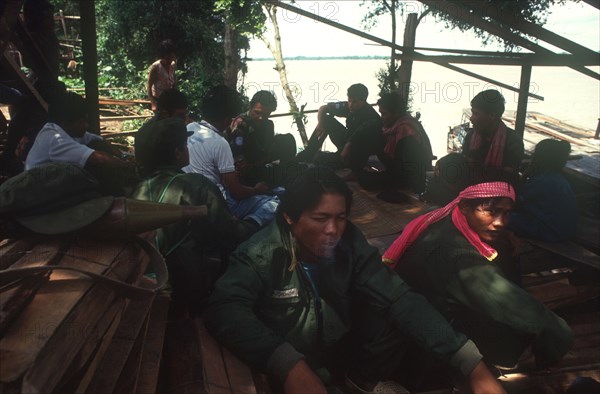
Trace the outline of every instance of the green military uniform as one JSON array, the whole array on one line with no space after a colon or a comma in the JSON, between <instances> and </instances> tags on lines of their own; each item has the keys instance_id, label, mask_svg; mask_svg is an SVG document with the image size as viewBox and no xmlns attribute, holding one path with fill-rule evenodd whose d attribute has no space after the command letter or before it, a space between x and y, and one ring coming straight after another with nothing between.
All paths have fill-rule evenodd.
<instances>
[{"instance_id":1,"label":"green military uniform","mask_svg":"<svg viewBox=\"0 0 600 394\"><path fill-rule=\"evenodd\" d=\"M229 251L252 234L257 229L254 225L237 219L231 214L223 197L217 186L207 178L199 174L186 174L176 167L158 169L149 177L137 185L132 197L136 199L181 205L206 205L208 214L205 218L174 224L157 230L156 242L159 249L166 258L171 278L175 291L190 300L205 297L216 278L223 268L220 263L220 252Z\"/></svg>"},{"instance_id":2,"label":"green military uniform","mask_svg":"<svg viewBox=\"0 0 600 394\"><path fill-rule=\"evenodd\" d=\"M531 344L538 363L554 363L572 347L573 334L565 321L556 315L520 287L507 279L501 267L502 254L491 262L479 254L454 225L450 215L430 227L410 246L397 265L396 270L410 286L426 296L432 304L450 320L455 327L469 336L477 345L486 359L500 365L513 366L527 346Z\"/></svg>"},{"instance_id":3,"label":"green military uniform","mask_svg":"<svg viewBox=\"0 0 600 394\"><path fill-rule=\"evenodd\" d=\"M313 369L320 368L323 360L351 327L353 309L357 302L362 303L392 325L395 338L406 336L468 374L482 358L476 348L464 335L455 333L444 318L428 304L423 297L411 291L402 279L381 263L381 257L375 248L369 245L360 231L350 222L335 252L335 261L324 265L320 271L318 285L307 273L302 262L290 272L293 252L291 234L283 228L280 218L237 248L231 256L229 269L217 282L207 310L207 325L213 335L245 362L262 369L283 381L294 364L303 356ZM363 359L372 360L359 366L371 372L364 375L373 378L377 371L398 360L381 356L388 350L380 340L378 346L365 346ZM362 315L364 325L378 324ZM400 358L400 352L391 356Z\"/></svg>"}]
</instances>

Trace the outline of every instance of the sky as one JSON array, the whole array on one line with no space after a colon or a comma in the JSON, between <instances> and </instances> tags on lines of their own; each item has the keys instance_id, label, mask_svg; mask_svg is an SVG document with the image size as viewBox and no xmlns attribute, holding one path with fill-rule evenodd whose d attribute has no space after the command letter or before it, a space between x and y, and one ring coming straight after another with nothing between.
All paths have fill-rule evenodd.
<instances>
[{"instance_id":1,"label":"sky","mask_svg":"<svg viewBox=\"0 0 600 394\"><path fill-rule=\"evenodd\" d=\"M362 38L280 8L278 15L284 56L288 58L298 56L374 56L378 55L389 56L389 50ZM545 28L596 51L600 51L600 10L584 3L567 2L564 6L553 6ZM308 11L390 41L391 31L391 20L389 15L382 16L377 25L370 30L364 28L361 22L369 7L360 0L330 1L298 0L296 6ZM427 15L418 26L416 34L416 47L492 50L503 50L499 45L483 46L480 40L472 34L444 28L444 24ZM272 58L271 54L262 41L253 38L248 54L248 58ZM425 7L419 1L406 1L405 5L409 11L421 13ZM397 40L401 43L404 29L404 17L400 17L398 24ZM541 42L539 44L557 50Z\"/></svg>"}]
</instances>

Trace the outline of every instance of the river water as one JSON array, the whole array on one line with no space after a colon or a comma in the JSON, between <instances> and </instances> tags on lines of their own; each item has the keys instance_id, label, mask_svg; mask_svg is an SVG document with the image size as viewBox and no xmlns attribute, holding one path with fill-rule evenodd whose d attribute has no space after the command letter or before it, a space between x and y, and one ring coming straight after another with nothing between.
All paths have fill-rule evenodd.
<instances>
[{"instance_id":1,"label":"river water","mask_svg":"<svg viewBox=\"0 0 600 394\"><path fill-rule=\"evenodd\" d=\"M422 124L430 137L435 156L441 157L446 154L446 135L448 127L460 123L463 108L468 108L471 98L480 91L493 88L501 91L505 98L507 110L516 110L518 97L516 93L430 63L414 62L411 82L412 98L411 110L420 112ZM376 71L385 66L385 60L363 59L327 59L323 60L291 60L286 62L289 83L295 88L296 101L300 105L307 103L306 110L315 110L326 102L345 100L347 87L354 83L362 83L368 87L370 93L368 101L375 104L378 97ZM600 82L568 68L562 67L533 67L530 91L544 97L543 101L533 98L529 98L528 111L536 111L588 129L592 132L596 129L600 115ZM276 94L279 104L275 113L288 112L289 108L282 90L278 74L273 68L274 61L250 61L244 83L249 98L258 90L271 90ZM479 66L463 65L468 70L517 88L520 80L520 66ZM301 141L290 117L273 118L278 133L293 133L299 146ZM309 137L316 124L316 114L309 114L306 128ZM335 149L328 140L324 148ZM599 68L595 66L594 71L599 72Z\"/></svg>"}]
</instances>

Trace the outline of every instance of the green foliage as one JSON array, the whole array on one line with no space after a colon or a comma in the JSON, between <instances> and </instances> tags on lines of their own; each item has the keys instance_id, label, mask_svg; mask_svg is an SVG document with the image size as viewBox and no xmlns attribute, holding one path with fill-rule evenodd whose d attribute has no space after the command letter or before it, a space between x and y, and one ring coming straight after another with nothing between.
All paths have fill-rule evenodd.
<instances>
[{"instance_id":1,"label":"green foliage","mask_svg":"<svg viewBox=\"0 0 600 394\"><path fill-rule=\"evenodd\" d=\"M538 25L545 25L549 12L550 6L564 4L568 0L480 0L474 1L448 0L436 2L436 7L431 8L426 6L425 10L441 20L446 28L457 29L464 32L472 30L485 46L497 42L502 43L507 51L515 48L514 44L497 37L473 26L468 20L474 17L482 17L523 36L523 34L497 20L496 16L501 15L518 17ZM367 6L367 11L362 21L363 27L369 29L377 24L377 18L382 15L389 14L391 0L363 0L361 4ZM464 7L468 15L464 15L467 22L450 16L445 11L449 9L456 9L457 6ZM402 1L397 3L396 12L403 14L406 9ZM579 0L572 0L579 3Z\"/></svg>"},{"instance_id":2,"label":"green foliage","mask_svg":"<svg viewBox=\"0 0 600 394\"><path fill-rule=\"evenodd\" d=\"M404 13L405 7L404 2L397 2L397 1L392 4L391 0L362 0L361 6L367 6L367 13L363 17L361 21L363 27L367 30L369 30L377 25L379 17L390 13L392 8L401 15Z\"/></svg>"},{"instance_id":3,"label":"green foliage","mask_svg":"<svg viewBox=\"0 0 600 394\"><path fill-rule=\"evenodd\" d=\"M386 66L379 69L375 74L378 82L378 86L380 90L380 95L385 93L389 93L398 90L399 86L398 87L397 77L396 77L399 67L396 67L395 70L391 70L390 62L386 62Z\"/></svg>"},{"instance_id":4,"label":"green foliage","mask_svg":"<svg viewBox=\"0 0 600 394\"><path fill-rule=\"evenodd\" d=\"M119 94L139 98L146 97L146 83L148 67L158 58L157 48L161 40L171 38L176 44L178 88L188 96L191 110L198 110L203 92L210 86L222 82L223 56L222 41L223 21L212 13L213 0L176 1L158 0L133 1L129 0L96 0L99 80L99 87L127 87L132 89Z\"/></svg>"},{"instance_id":5,"label":"green foliage","mask_svg":"<svg viewBox=\"0 0 600 394\"><path fill-rule=\"evenodd\" d=\"M247 37L255 36L263 32L266 28L266 17L261 9L261 0L216 0L214 3L214 11L221 16L236 30Z\"/></svg>"},{"instance_id":6,"label":"green foliage","mask_svg":"<svg viewBox=\"0 0 600 394\"><path fill-rule=\"evenodd\" d=\"M134 120L129 120L124 122L122 128L122 130L128 131L129 130L137 130L149 120L147 119L132 119Z\"/></svg>"},{"instance_id":7,"label":"green foliage","mask_svg":"<svg viewBox=\"0 0 600 394\"><path fill-rule=\"evenodd\" d=\"M473 26L469 21L473 18L478 18L483 17L484 19L524 37L528 37L511 26L506 24L498 19L498 15L509 18L516 17L541 26L546 23L550 7L554 5L560 5L565 4L567 0L480 0L476 2L467 2L452 0L444 3L438 2L435 7L429 8L431 14L441 19L444 23L445 27L462 31L467 31L472 30L485 46L496 42L502 44L507 52L519 48L514 43L502 39ZM466 21L449 16L445 11L452 8L456 9L457 6L462 6L466 8L466 15L462 15ZM577 2L580 0L573 0Z\"/></svg>"}]
</instances>

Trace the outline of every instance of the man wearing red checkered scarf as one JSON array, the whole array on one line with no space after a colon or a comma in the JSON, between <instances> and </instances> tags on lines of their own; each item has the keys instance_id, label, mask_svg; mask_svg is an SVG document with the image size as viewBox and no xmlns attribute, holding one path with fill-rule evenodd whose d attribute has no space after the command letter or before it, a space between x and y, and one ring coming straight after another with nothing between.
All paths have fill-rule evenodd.
<instances>
[{"instance_id":1,"label":"man wearing red checkered scarf","mask_svg":"<svg viewBox=\"0 0 600 394\"><path fill-rule=\"evenodd\" d=\"M507 277L505 269L512 257L503 246L511 208L515 199L514 189L506 182L490 182L471 186L462 191L457 198L445 206L417 218L408 224L401 235L383 255L383 262L393 267L400 276L413 288L424 295L452 324L456 330L461 331L474 341L486 359L499 366L513 367L530 344L538 366L555 365L571 347L574 335L565 321L553 313Z\"/></svg>"}]
</instances>

